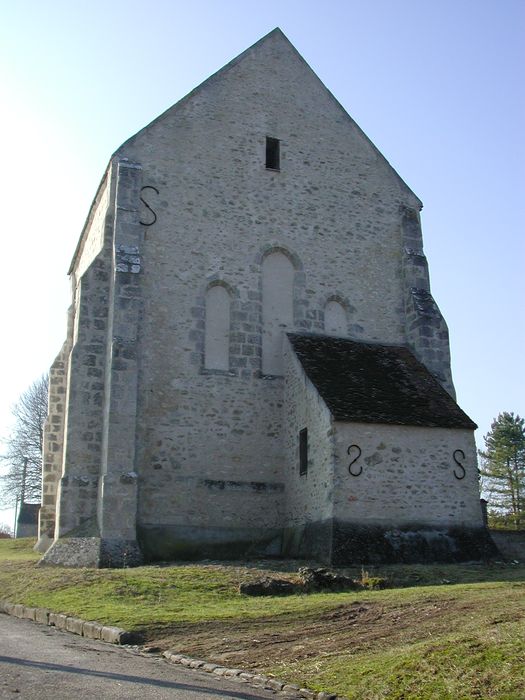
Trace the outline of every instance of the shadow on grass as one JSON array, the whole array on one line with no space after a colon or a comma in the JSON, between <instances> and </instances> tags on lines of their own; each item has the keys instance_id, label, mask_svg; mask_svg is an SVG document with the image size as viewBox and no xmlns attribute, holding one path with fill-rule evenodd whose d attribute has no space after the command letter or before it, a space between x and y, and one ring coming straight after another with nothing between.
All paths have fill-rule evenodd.
<instances>
[{"instance_id":1,"label":"shadow on grass","mask_svg":"<svg viewBox=\"0 0 525 700\"><path fill-rule=\"evenodd\" d=\"M255 559L251 561L232 561L216 560L166 562L159 562L148 564L154 568L161 568L207 566L220 568L233 572L239 569L258 571L263 575L274 576L286 574L294 574L302 567L324 567L358 580L366 576L387 578L389 588L402 588L416 586L434 586L439 585L502 582L514 582L519 583L525 581L525 562L496 560L477 562L422 564L364 564L360 566L340 567L329 567L317 562L301 560Z\"/></svg>"},{"instance_id":2,"label":"shadow on grass","mask_svg":"<svg viewBox=\"0 0 525 700\"><path fill-rule=\"evenodd\" d=\"M379 577L387 579L389 588L404 588L408 587L497 582L514 582L519 583L525 581L525 560L513 561L495 559L484 562L477 562L422 564L366 564L347 567L334 567L334 570L358 580L366 574L371 577ZM220 569L231 573L243 571L262 576L275 576L284 575L291 578L302 567L324 567L322 563L303 560L261 559L234 561L215 560L150 562L144 568L208 567ZM41 556L32 550L35 540L30 538L2 540L0 544L0 559L23 560L30 562L37 560ZM524 537L525 533L511 533Z\"/></svg>"}]
</instances>

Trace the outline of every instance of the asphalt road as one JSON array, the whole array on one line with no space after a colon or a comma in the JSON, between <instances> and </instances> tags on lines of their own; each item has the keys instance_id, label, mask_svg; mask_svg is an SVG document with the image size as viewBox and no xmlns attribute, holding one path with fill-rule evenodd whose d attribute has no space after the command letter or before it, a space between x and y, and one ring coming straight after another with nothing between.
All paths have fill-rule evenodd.
<instances>
[{"instance_id":1,"label":"asphalt road","mask_svg":"<svg viewBox=\"0 0 525 700\"><path fill-rule=\"evenodd\" d=\"M277 696L270 691L260 690L207 673L172 664L157 656L147 657L128 649L84 638L29 621L0 614L0 698L14 700L110 700L114 699L125 700L266 700Z\"/></svg>"}]
</instances>

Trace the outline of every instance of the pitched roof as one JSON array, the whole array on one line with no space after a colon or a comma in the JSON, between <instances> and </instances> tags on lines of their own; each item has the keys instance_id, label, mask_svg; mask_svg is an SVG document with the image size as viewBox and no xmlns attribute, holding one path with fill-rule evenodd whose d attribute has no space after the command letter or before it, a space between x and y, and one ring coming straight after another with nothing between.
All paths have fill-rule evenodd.
<instances>
[{"instance_id":1,"label":"pitched roof","mask_svg":"<svg viewBox=\"0 0 525 700\"><path fill-rule=\"evenodd\" d=\"M395 424L417 426L476 429L476 425L460 408L424 365L418 361L406 347L366 343L340 338L315 335L288 334L288 338L306 374L315 386L327 405L335 420L342 421Z\"/></svg>"}]
</instances>

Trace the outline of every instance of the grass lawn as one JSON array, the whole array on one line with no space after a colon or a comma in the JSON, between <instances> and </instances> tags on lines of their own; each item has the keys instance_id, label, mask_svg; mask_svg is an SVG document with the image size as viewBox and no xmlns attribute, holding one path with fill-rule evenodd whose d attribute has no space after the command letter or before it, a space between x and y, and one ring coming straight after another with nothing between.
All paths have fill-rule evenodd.
<instances>
[{"instance_id":1,"label":"grass lawn","mask_svg":"<svg viewBox=\"0 0 525 700\"><path fill-rule=\"evenodd\" d=\"M239 595L238 584L270 574L294 580L299 562L205 563L143 566L135 569L105 570L38 567L29 540L1 540L0 545L0 598L53 610L134 630L142 630L151 643L226 665L254 669L317 690L335 691L353 700L458 700L475 699L523 700L525 696L525 565L499 563L416 566L383 566L368 572L388 578L391 587L385 590L253 598ZM358 577L359 568L344 570Z\"/></svg>"}]
</instances>

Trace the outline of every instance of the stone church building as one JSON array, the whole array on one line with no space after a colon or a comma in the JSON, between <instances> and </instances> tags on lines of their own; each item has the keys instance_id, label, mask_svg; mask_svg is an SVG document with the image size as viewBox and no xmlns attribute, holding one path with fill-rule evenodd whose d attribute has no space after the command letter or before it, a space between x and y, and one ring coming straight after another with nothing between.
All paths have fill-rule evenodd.
<instances>
[{"instance_id":1,"label":"stone church building","mask_svg":"<svg viewBox=\"0 0 525 700\"><path fill-rule=\"evenodd\" d=\"M46 428L39 547L47 563L105 566L131 565L143 560L275 556L309 558L332 564L481 558L490 548L480 509L473 423L454 401L447 326L431 294L420 226L420 201L331 94L279 29L275 29L122 145L111 158L93 202L70 267L72 296L66 340L51 369L50 409Z\"/></svg>"}]
</instances>

